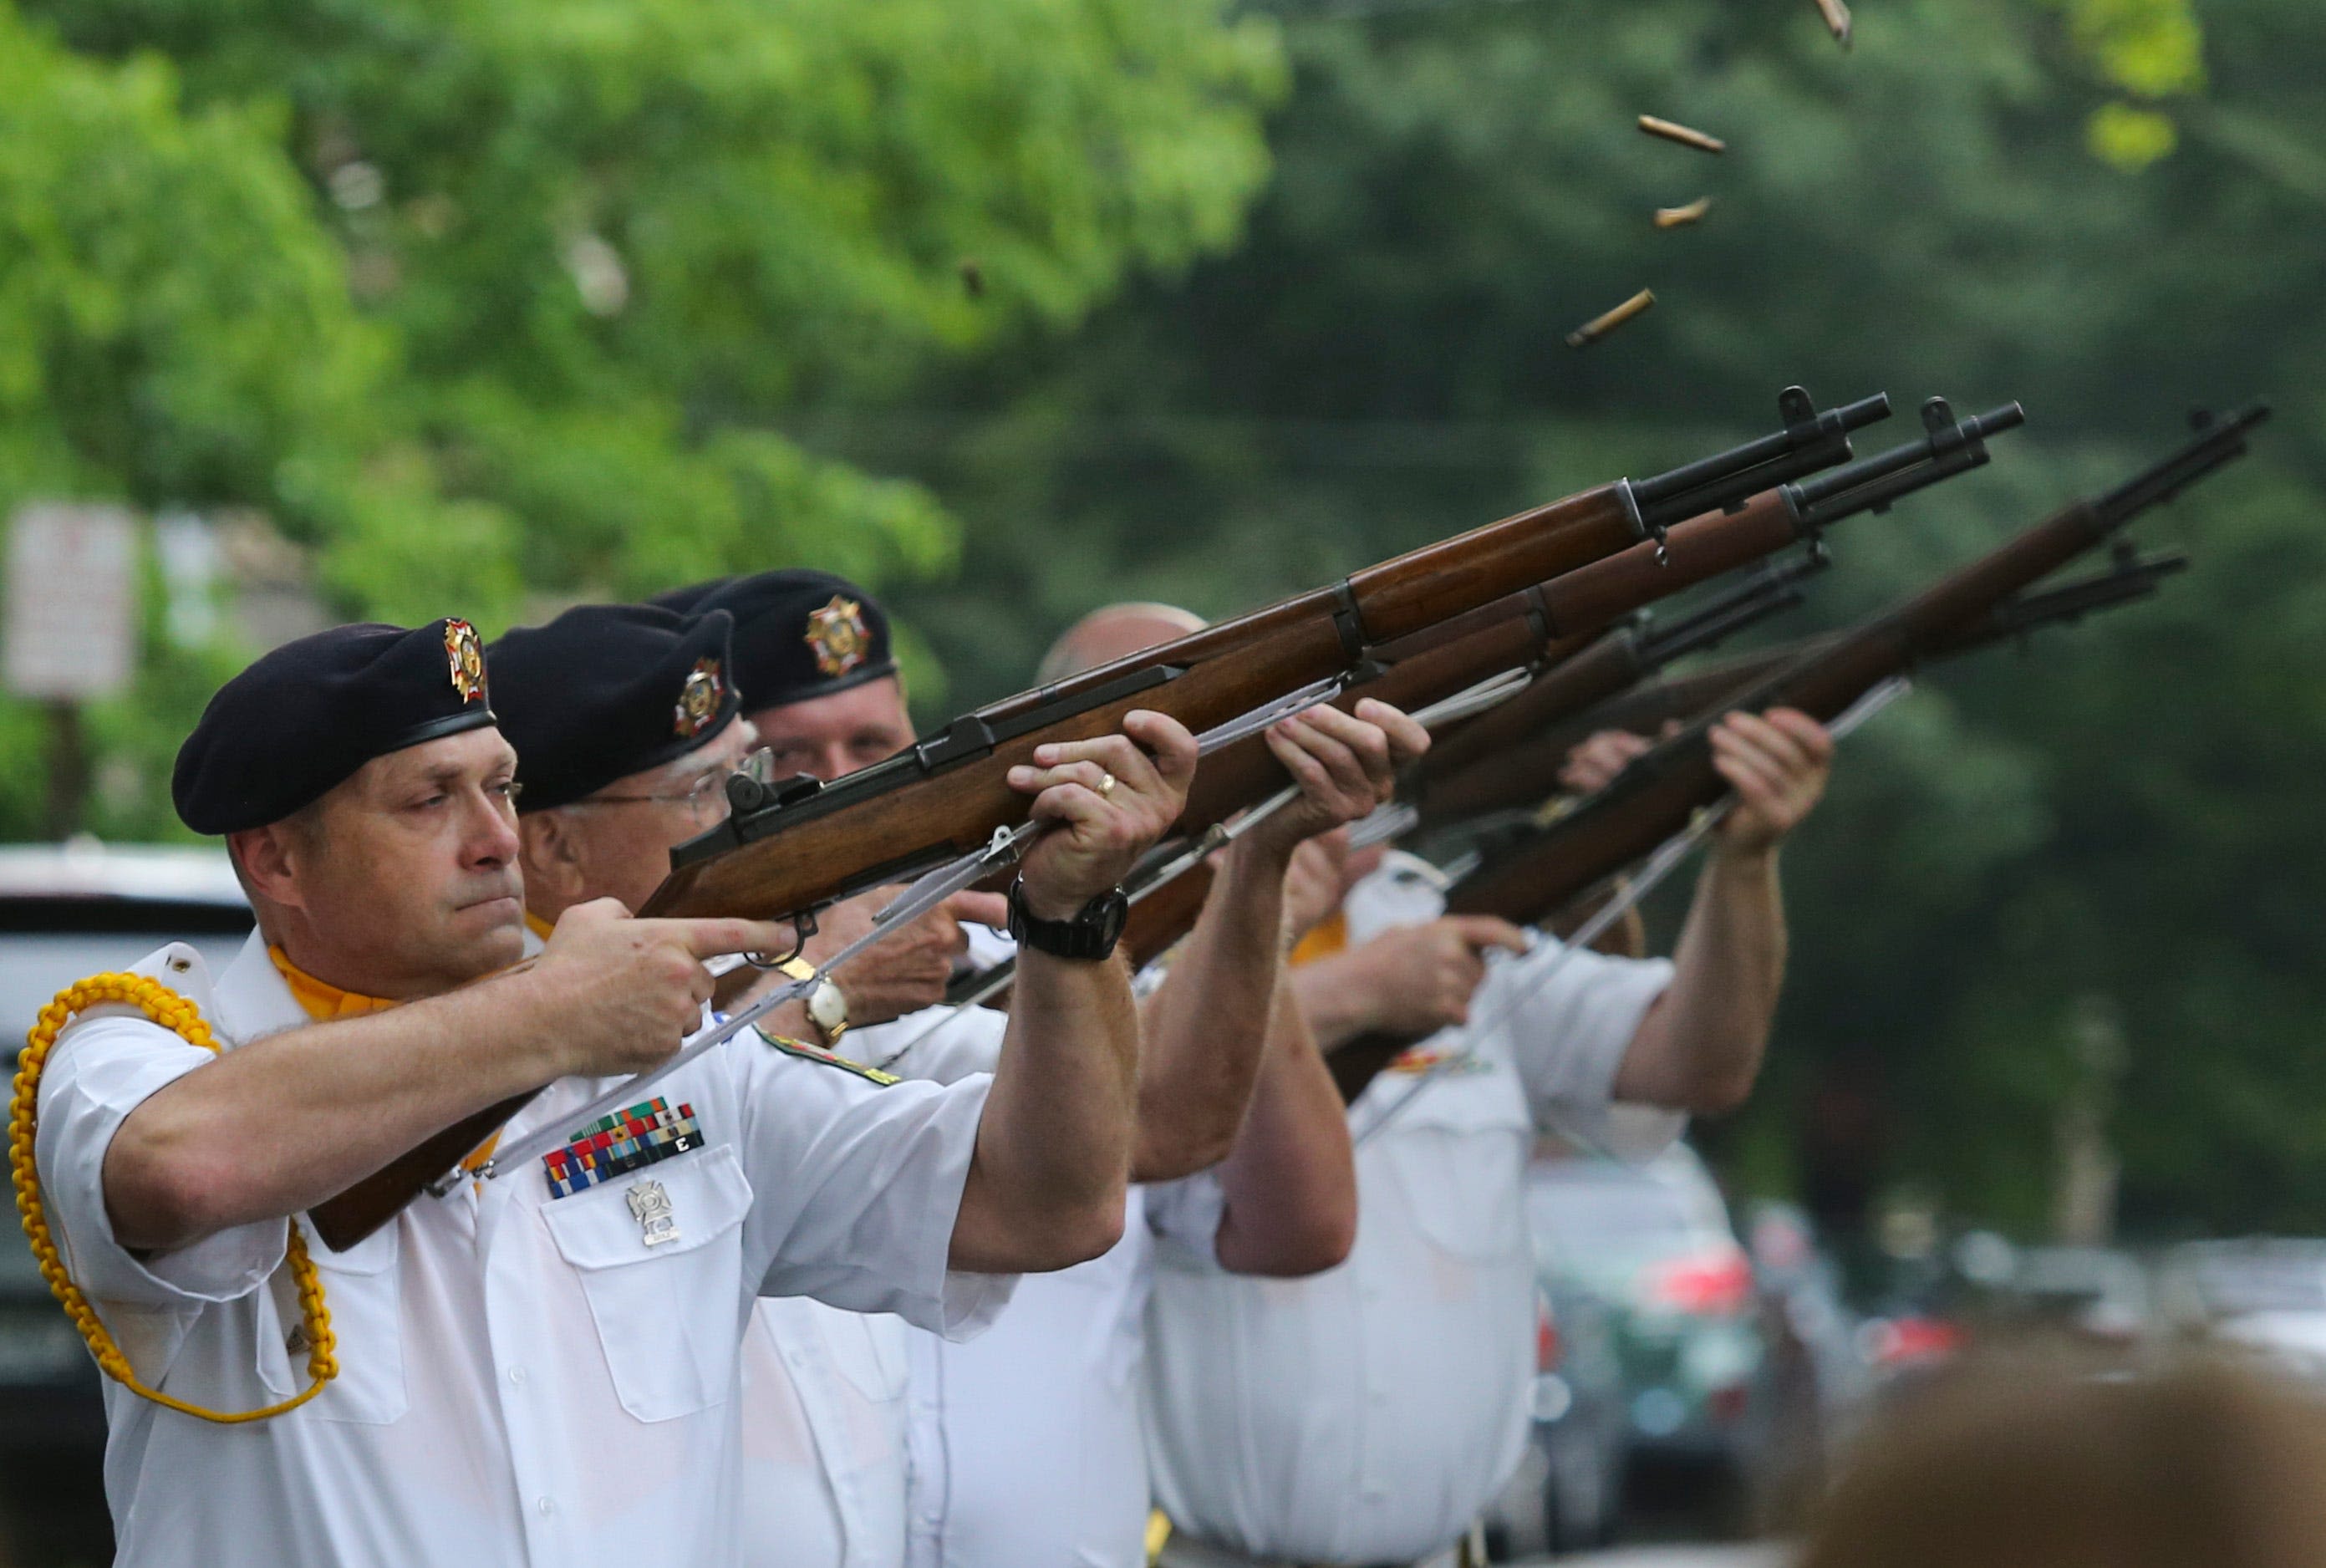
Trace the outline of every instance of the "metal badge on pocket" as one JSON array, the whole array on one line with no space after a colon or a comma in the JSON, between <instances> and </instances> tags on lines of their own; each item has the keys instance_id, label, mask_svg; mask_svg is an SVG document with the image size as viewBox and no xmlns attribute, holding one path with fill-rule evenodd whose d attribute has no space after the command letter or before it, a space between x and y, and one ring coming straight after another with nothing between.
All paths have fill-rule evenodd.
<instances>
[{"instance_id":1,"label":"metal badge on pocket","mask_svg":"<svg viewBox=\"0 0 2326 1568\"><path fill-rule=\"evenodd\" d=\"M649 1248L679 1240L679 1233L672 1204L666 1190L660 1181L649 1180L635 1183L628 1190L626 1196L628 1208L640 1225L643 1243Z\"/></svg>"}]
</instances>

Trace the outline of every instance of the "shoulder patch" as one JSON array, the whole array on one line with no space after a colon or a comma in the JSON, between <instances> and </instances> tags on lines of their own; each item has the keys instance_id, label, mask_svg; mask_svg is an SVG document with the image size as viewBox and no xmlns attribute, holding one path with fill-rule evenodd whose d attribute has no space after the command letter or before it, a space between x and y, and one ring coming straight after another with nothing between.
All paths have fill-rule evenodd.
<instances>
[{"instance_id":1,"label":"shoulder patch","mask_svg":"<svg viewBox=\"0 0 2326 1568\"><path fill-rule=\"evenodd\" d=\"M901 1081L898 1077L790 1037L775 1034L755 1028L754 1031L769 1046L783 1053L847 1071L884 1087Z\"/></svg>"}]
</instances>

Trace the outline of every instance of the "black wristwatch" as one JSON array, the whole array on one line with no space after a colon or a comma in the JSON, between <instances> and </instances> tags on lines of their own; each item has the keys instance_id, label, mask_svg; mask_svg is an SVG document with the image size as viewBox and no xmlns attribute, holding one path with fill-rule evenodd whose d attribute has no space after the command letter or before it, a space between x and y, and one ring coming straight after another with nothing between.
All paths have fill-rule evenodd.
<instances>
[{"instance_id":1,"label":"black wristwatch","mask_svg":"<svg viewBox=\"0 0 2326 1568\"><path fill-rule=\"evenodd\" d=\"M1110 957L1125 928L1130 901L1120 886L1093 898L1073 917L1064 919L1044 919L1032 915L1023 901L1021 876L1012 882L1008 899L1009 935L1021 945L1050 956L1068 960L1094 961Z\"/></svg>"}]
</instances>

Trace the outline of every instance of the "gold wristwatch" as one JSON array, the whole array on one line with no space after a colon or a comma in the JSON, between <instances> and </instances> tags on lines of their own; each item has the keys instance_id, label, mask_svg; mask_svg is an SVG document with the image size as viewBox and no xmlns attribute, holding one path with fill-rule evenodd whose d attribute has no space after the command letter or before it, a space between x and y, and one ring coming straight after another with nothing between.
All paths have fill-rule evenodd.
<instances>
[{"instance_id":1,"label":"gold wristwatch","mask_svg":"<svg viewBox=\"0 0 2326 1568\"><path fill-rule=\"evenodd\" d=\"M834 1046L850 1027L846 997L838 985L828 977L820 977L814 965L796 956L778 966L778 970L792 979L815 982L804 999L805 1013L827 1046Z\"/></svg>"}]
</instances>

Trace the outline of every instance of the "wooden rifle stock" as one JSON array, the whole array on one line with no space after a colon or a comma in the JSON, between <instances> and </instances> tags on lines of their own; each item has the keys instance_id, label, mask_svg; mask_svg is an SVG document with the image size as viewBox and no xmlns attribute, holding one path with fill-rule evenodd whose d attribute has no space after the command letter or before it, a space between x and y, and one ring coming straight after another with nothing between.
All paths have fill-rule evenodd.
<instances>
[{"instance_id":1,"label":"wooden rifle stock","mask_svg":"<svg viewBox=\"0 0 2326 1568\"><path fill-rule=\"evenodd\" d=\"M1686 588L1797 538L1785 498L1773 490L1752 498L1735 512L1717 512L1680 523L1669 530L1668 560L1660 565L1655 543L1642 544L1473 611L1432 633L1378 650L1397 662L1342 694L1333 705L1348 712L1368 697L1410 712L1507 671L1547 664L1553 681L1600 644L1590 633L1605 621L1657 598ZM1178 835L1191 838L1286 786L1289 779L1260 735L1224 747L1201 766L1177 826ZM1212 881L1208 867L1198 864L1146 895L1131 910L1124 940L1135 964L1144 964L1168 948L1193 927Z\"/></svg>"},{"instance_id":2,"label":"wooden rifle stock","mask_svg":"<svg viewBox=\"0 0 2326 1568\"><path fill-rule=\"evenodd\" d=\"M830 786L799 791L674 851L674 872L641 912L650 915L734 915L782 919L876 885L896 882L983 846L995 829L1025 821L1028 798L1007 786L1006 774L1042 743L1084 740L1118 732L1124 714L1140 708L1168 714L1197 733L1233 720L1305 686L1350 669L1369 643L1424 630L1434 614L1458 614L1539 580L1629 546L1640 533L1616 490L1608 488L1522 515L1352 577L1337 590L1319 590L967 716L934 740Z\"/></svg>"},{"instance_id":3,"label":"wooden rifle stock","mask_svg":"<svg viewBox=\"0 0 2326 1568\"><path fill-rule=\"evenodd\" d=\"M1007 786L1005 774L1040 744L1113 733L1134 707L1166 713L1198 732L1226 723L1307 685L1359 668L1368 653L1627 548L1676 521L1847 458L1848 431L1884 415L1887 400L1876 397L1819 415L1798 387L1781 398L1788 430L1648 481L1614 482L1396 557L1344 580L965 715L925 743L825 786L807 780L766 791L746 780L730 788L737 807L730 821L673 851L674 872L641 912L785 919L982 848L996 829L1024 822L1028 800Z\"/></svg>"},{"instance_id":4,"label":"wooden rifle stock","mask_svg":"<svg viewBox=\"0 0 2326 1568\"><path fill-rule=\"evenodd\" d=\"M1780 484L1676 523L1654 542L1643 542L1449 620L1421 637L1374 649L1389 669L1344 693L1335 705L1348 710L1368 696L1407 710L1447 697L1502 672L1530 667L1542 672L1529 691L1512 701L1525 709L1549 703L1588 703L1621 690L1643 672L1638 651L1620 632L1601 636L1620 616L1772 555L1823 527L1985 462L1984 437L2014 426L2023 416L2015 405L1958 422L1940 399L1925 407L1926 436L1806 481ZM1180 831L1195 834L1283 785L1287 777L1258 736L1208 758L1191 790ZM1456 750L1489 754L1512 723L1494 711L1470 721Z\"/></svg>"},{"instance_id":5,"label":"wooden rifle stock","mask_svg":"<svg viewBox=\"0 0 2326 1568\"><path fill-rule=\"evenodd\" d=\"M2267 415L2257 407L2213 428L2102 499L2076 501L1866 624L1812 646L1752 686L1720 704L1720 711L1789 706L1829 723L1879 683L1975 639L2002 604L2078 555L2107 540L2132 518L2245 453L2244 434ZM1660 845L1728 789L1713 766L1707 736L1718 713L1700 716L1680 733L1659 743L1595 795L1545 826L1521 830L1499 845L1481 845L1488 859L1448 891L1448 914L1490 914L1518 923L1537 922ZM1335 1077L1351 1097L1393 1056L1389 1039L1367 1035L1334 1054L1359 1051Z\"/></svg>"},{"instance_id":6,"label":"wooden rifle stock","mask_svg":"<svg viewBox=\"0 0 2326 1568\"><path fill-rule=\"evenodd\" d=\"M1467 723L1452 744L1458 754L1490 754L1500 745L1508 710L1567 712L1618 692L1640 677L1648 656L1635 633L1601 630L1628 612L1762 559L1829 524L1985 461L1983 438L2018 423L2016 406L1958 423L1940 399L1925 411L1926 437L1801 484L1786 483L1676 524L1660 540L1633 546L1372 650L1388 667L1344 692L1334 704L1347 712L1369 697L1410 712L1504 672L1529 667L1543 671L1521 696ZM1259 735L1223 749L1203 764L1177 826L1190 838L1284 787L1289 778ZM1200 865L1133 904L1125 940L1135 962L1145 963L1184 936L1198 917L1211 875ZM1425 774L1439 758L1434 746ZM1541 720L1521 718L1521 730Z\"/></svg>"}]
</instances>

